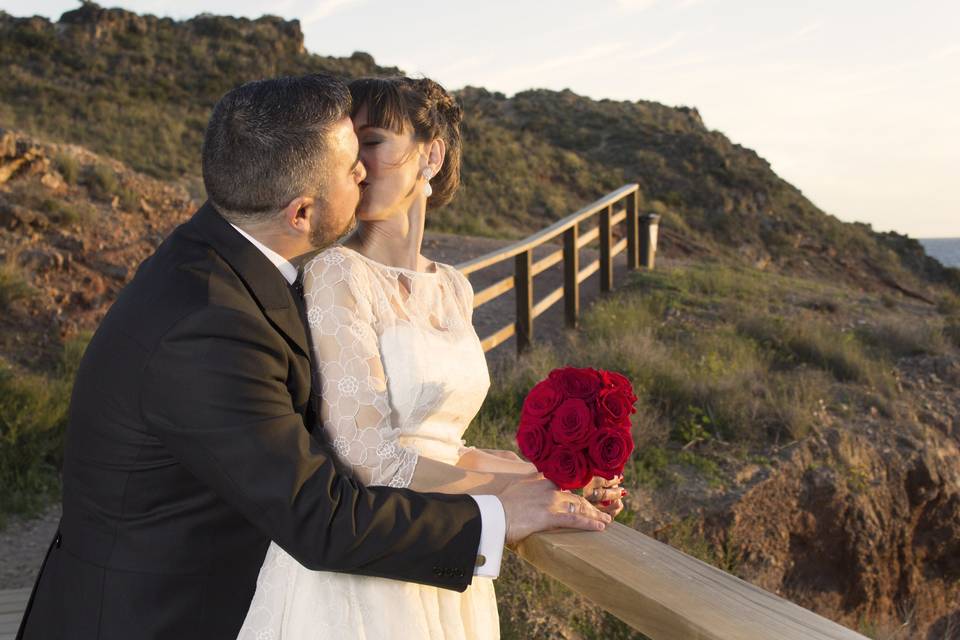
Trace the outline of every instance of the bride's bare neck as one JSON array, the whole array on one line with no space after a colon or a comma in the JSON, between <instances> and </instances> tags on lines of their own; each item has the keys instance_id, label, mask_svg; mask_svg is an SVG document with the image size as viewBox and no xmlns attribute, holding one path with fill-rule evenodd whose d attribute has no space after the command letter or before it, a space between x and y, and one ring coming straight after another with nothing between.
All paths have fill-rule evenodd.
<instances>
[{"instance_id":1,"label":"bride's bare neck","mask_svg":"<svg viewBox=\"0 0 960 640\"><path fill-rule=\"evenodd\" d=\"M378 262L390 266L420 271L430 262L421 255L425 224L425 207L420 203L415 203L409 210L402 210L381 219L360 221L354 234L345 244L349 247Z\"/></svg>"}]
</instances>

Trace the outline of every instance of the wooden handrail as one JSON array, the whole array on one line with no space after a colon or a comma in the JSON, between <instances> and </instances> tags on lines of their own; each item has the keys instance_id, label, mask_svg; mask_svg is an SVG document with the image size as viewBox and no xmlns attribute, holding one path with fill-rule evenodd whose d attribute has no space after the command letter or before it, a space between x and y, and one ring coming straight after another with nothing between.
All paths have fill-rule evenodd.
<instances>
[{"instance_id":1,"label":"wooden handrail","mask_svg":"<svg viewBox=\"0 0 960 640\"><path fill-rule=\"evenodd\" d=\"M493 265L550 241L561 234L568 228L594 215L611 204L638 190L638 185L634 183L626 185L540 231L535 234L501 249L478 257L457 265L457 267L464 275L468 275L476 271Z\"/></svg>"},{"instance_id":2,"label":"wooden handrail","mask_svg":"<svg viewBox=\"0 0 960 640\"><path fill-rule=\"evenodd\" d=\"M641 252L647 256L645 264L652 268L652 253L655 249L656 230L641 238L639 232L641 224L638 209L638 184L628 184L523 240L457 265L465 276L514 258L514 275L495 282L474 295L474 309L512 290L516 296L516 318L511 331L505 326L480 341L487 352L516 334L518 351L523 351L532 344L534 333L534 319L563 298L566 326L575 329L578 323L580 293L579 285L597 271L601 271L601 292L613 290L613 258L624 251L628 252L628 269L639 268ZM564 284L534 304L534 277L559 263L563 263ZM579 266L579 249L600 238L600 258L581 270ZM535 249L562 236L563 246L534 262L532 253ZM597 227L580 234L578 225L594 216L599 216ZM626 236L614 244L613 227L626 221ZM645 216L645 220L653 222L656 218Z\"/></svg>"},{"instance_id":3,"label":"wooden handrail","mask_svg":"<svg viewBox=\"0 0 960 640\"><path fill-rule=\"evenodd\" d=\"M816 614L620 524L614 523L602 532L551 532L532 535L518 545L517 551L524 560L587 598L635 629L655 640L867 640L863 636Z\"/></svg>"}]
</instances>

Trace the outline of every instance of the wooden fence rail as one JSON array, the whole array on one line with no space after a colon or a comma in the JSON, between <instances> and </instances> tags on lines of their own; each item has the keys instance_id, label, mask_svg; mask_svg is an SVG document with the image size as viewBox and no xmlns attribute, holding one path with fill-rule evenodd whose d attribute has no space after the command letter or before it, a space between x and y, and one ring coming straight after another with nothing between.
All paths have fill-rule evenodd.
<instances>
[{"instance_id":1,"label":"wooden fence rail","mask_svg":"<svg viewBox=\"0 0 960 640\"><path fill-rule=\"evenodd\" d=\"M514 276L499 280L475 294L474 309L512 290L516 292L516 317L514 322L508 323L481 339L484 352L489 351L516 335L518 352L524 352L534 341L534 320L562 299L564 303L565 324L570 328L577 328L579 316L580 284L599 270L601 292L610 292L614 286L613 258L627 250L627 269L634 270L642 266L653 269L659 218L656 214L640 215L638 209L638 184L628 184L531 236L501 249L457 265L465 276L514 258ZM534 304L534 280L537 275L562 262L565 282ZM599 258L580 268L580 249L599 239ZM535 249L561 237L563 244L561 248L536 261L532 258ZM614 228L626 222L622 239L614 244ZM581 234L579 227L597 217L597 226Z\"/></svg>"},{"instance_id":2,"label":"wooden fence rail","mask_svg":"<svg viewBox=\"0 0 960 640\"><path fill-rule=\"evenodd\" d=\"M523 541L517 549L520 556L539 570L553 577L653 640L868 640L857 633L618 523L614 523L602 532L557 532L534 534Z\"/></svg>"}]
</instances>

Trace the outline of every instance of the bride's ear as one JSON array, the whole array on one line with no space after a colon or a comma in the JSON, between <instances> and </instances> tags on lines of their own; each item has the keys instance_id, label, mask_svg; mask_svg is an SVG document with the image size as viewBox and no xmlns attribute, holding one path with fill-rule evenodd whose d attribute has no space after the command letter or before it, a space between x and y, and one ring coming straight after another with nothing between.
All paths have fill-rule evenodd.
<instances>
[{"instance_id":1,"label":"bride's ear","mask_svg":"<svg viewBox=\"0 0 960 640\"><path fill-rule=\"evenodd\" d=\"M446 147L444 140L439 137L430 143L426 150L427 160L427 166L431 168L434 176L438 175L445 159Z\"/></svg>"}]
</instances>

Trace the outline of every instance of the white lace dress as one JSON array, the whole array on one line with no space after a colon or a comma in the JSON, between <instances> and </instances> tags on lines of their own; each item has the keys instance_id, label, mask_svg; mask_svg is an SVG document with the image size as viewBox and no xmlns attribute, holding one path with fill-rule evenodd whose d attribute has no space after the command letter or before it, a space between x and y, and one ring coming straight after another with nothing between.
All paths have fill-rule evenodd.
<instances>
[{"instance_id":1,"label":"white lace dress","mask_svg":"<svg viewBox=\"0 0 960 640\"><path fill-rule=\"evenodd\" d=\"M466 278L451 266L434 263L432 271L421 272L385 266L343 246L334 246L317 255L304 268L304 287L323 426L341 463L366 485L409 486L419 455L454 465L465 450L462 435L480 407L490 385L484 353L472 325L473 290ZM322 639L351 640L488 639L499 637L499 621L492 579L476 577L464 593L389 579L307 570L278 546L271 543L258 578L256 591L238 640Z\"/></svg>"}]
</instances>

